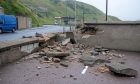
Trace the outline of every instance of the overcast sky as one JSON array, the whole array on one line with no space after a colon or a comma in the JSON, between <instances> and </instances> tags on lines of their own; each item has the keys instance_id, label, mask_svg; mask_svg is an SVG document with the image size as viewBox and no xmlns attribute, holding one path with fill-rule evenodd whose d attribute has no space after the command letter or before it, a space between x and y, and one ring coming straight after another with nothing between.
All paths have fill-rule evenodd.
<instances>
[{"instance_id":1,"label":"overcast sky","mask_svg":"<svg viewBox=\"0 0 140 84\"><path fill-rule=\"evenodd\" d=\"M122 20L140 20L140 0L108 0L109 4L108 12L110 16L111 15L116 16ZM81 1L92 5L101 10L105 13L106 7L106 0L78 0L76 1Z\"/></svg>"}]
</instances>

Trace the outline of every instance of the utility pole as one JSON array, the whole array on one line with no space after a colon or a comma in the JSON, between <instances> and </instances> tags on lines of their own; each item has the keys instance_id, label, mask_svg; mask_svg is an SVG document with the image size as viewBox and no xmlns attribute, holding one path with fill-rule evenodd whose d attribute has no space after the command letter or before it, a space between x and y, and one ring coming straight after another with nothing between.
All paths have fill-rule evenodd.
<instances>
[{"instance_id":1,"label":"utility pole","mask_svg":"<svg viewBox=\"0 0 140 84\"><path fill-rule=\"evenodd\" d=\"M108 0L106 0L106 21L108 21Z\"/></svg>"},{"instance_id":2,"label":"utility pole","mask_svg":"<svg viewBox=\"0 0 140 84\"><path fill-rule=\"evenodd\" d=\"M66 18L68 15L68 9L67 11L68 0L65 1L66 9Z\"/></svg>"},{"instance_id":3,"label":"utility pole","mask_svg":"<svg viewBox=\"0 0 140 84\"><path fill-rule=\"evenodd\" d=\"M75 29L77 25L77 19L76 21L77 17L77 4L76 0L75 1Z\"/></svg>"},{"instance_id":4,"label":"utility pole","mask_svg":"<svg viewBox=\"0 0 140 84\"><path fill-rule=\"evenodd\" d=\"M83 5L83 25L84 23L85 18L84 15L85 11L84 4Z\"/></svg>"}]
</instances>

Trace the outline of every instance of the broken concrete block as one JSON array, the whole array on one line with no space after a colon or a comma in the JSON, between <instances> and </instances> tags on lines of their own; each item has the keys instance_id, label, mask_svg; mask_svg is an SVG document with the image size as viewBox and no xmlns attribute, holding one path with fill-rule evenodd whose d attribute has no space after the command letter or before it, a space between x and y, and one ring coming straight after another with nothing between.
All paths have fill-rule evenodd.
<instances>
[{"instance_id":1,"label":"broken concrete block","mask_svg":"<svg viewBox=\"0 0 140 84\"><path fill-rule=\"evenodd\" d=\"M99 55L99 52L97 52L94 50L89 52L91 53L90 54L95 56Z\"/></svg>"},{"instance_id":2,"label":"broken concrete block","mask_svg":"<svg viewBox=\"0 0 140 84\"><path fill-rule=\"evenodd\" d=\"M109 52L109 49L103 48L102 51L107 52Z\"/></svg>"},{"instance_id":3,"label":"broken concrete block","mask_svg":"<svg viewBox=\"0 0 140 84\"><path fill-rule=\"evenodd\" d=\"M93 49L97 52L102 52L102 47L101 46L97 46Z\"/></svg>"},{"instance_id":4,"label":"broken concrete block","mask_svg":"<svg viewBox=\"0 0 140 84\"><path fill-rule=\"evenodd\" d=\"M83 56L79 58L80 62L82 62L84 65L89 66L93 66L93 65L95 62L95 58L94 58L90 56Z\"/></svg>"},{"instance_id":5,"label":"broken concrete block","mask_svg":"<svg viewBox=\"0 0 140 84\"><path fill-rule=\"evenodd\" d=\"M103 73L108 72L109 72L109 69L108 68L104 66L101 66L97 68L96 71L97 72Z\"/></svg>"},{"instance_id":6,"label":"broken concrete block","mask_svg":"<svg viewBox=\"0 0 140 84\"><path fill-rule=\"evenodd\" d=\"M122 76L135 77L137 76L138 72L137 71L133 69L118 63L111 63L104 65L109 68L110 71L118 75Z\"/></svg>"},{"instance_id":7,"label":"broken concrete block","mask_svg":"<svg viewBox=\"0 0 140 84\"><path fill-rule=\"evenodd\" d=\"M61 47L57 47L55 48L58 52L62 52L63 51Z\"/></svg>"},{"instance_id":8,"label":"broken concrete block","mask_svg":"<svg viewBox=\"0 0 140 84\"><path fill-rule=\"evenodd\" d=\"M62 42L63 47L64 46L66 45L70 42L70 38L66 39Z\"/></svg>"},{"instance_id":9,"label":"broken concrete block","mask_svg":"<svg viewBox=\"0 0 140 84\"><path fill-rule=\"evenodd\" d=\"M85 39L90 38L91 35L86 35L82 36L82 39Z\"/></svg>"},{"instance_id":10,"label":"broken concrete block","mask_svg":"<svg viewBox=\"0 0 140 84\"><path fill-rule=\"evenodd\" d=\"M61 65L65 67L68 67L68 62L66 61L61 61L60 64Z\"/></svg>"},{"instance_id":11,"label":"broken concrete block","mask_svg":"<svg viewBox=\"0 0 140 84\"><path fill-rule=\"evenodd\" d=\"M45 61L49 61L49 58L46 56L45 56L43 58Z\"/></svg>"},{"instance_id":12,"label":"broken concrete block","mask_svg":"<svg viewBox=\"0 0 140 84\"><path fill-rule=\"evenodd\" d=\"M79 58L80 62L81 62L85 65L87 66L91 66L91 67L96 64L106 63L110 63L110 61L109 60L101 59L89 56L83 56Z\"/></svg>"},{"instance_id":13,"label":"broken concrete block","mask_svg":"<svg viewBox=\"0 0 140 84\"><path fill-rule=\"evenodd\" d=\"M62 58L70 55L70 53L68 52L46 52L46 55L49 57L53 57Z\"/></svg>"},{"instance_id":14,"label":"broken concrete block","mask_svg":"<svg viewBox=\"0 0 140 84\"><path fill-rule=\"evenodd\" d=\"M60 59L58 58L53 58L53 62L58 63L60 62Z\"/></svg>"}]
</instances>

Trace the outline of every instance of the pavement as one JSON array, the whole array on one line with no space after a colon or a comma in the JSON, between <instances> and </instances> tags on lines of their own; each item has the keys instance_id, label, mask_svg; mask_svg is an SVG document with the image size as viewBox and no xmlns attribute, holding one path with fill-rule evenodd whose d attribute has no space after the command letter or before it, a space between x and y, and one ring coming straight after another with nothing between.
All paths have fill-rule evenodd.
<instances>
[{"instance_id":1,"label":"pavement","mask_svg":"<svg viewBox=\"0 0 140 84\"><path fill-rule=\"evenodd\" d=\"M81 74L81 73L85 66L82 63L78 62L78 58L82 55L79 53L78 53L75 55L71 53L71 56L68 58L72 58L71 60L73 61L69 62L69 63L68 67L64 67L62 66L58 63L41 63L39 58L35 59L26 60L15 62L1 68L0 71L0 84L140 84L140 77L139 75L135 78L131 77L120 77L110 73L110 72L101 73L96 71L96 70L98 66L90 67L89 67L85 73L86 74ZM139 74L140 69L139 64L140 57L140 53L133 52L129 52L119 51L117 52L125 55L124 56L123 58L119 58L115 57L113 58L114 60L112 61L116 61L118 62L122 60L125 61L125 65L129 66L137 70ZM87 52L85 50L83 55L85 56ZM76 59L73 59L74 58Z\"/></svg>"},{"instance_id":2,"label":"pavement","mask_svg":"<svg viewBox=\"0 0 140 84\"><path fill-rule=\"evenodd\" d=\"M65 33L65 31L68 31L71 29L68 27L66 27L54 25L44 25L44 26L36 28L32 28L23 30L19 30L14 33L6 33L0 34L0 41L8 41L18 39L23 37L21 36L31 36L35 35L36 32L41 33L48 33L59 32L63 32L63 28Z\"/></svg>"}]
</instances>

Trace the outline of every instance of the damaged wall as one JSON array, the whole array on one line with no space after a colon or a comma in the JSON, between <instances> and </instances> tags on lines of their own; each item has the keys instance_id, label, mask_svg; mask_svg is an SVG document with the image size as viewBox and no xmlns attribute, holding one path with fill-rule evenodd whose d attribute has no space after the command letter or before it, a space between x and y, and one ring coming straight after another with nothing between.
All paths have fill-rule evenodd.
<instances>
[{"instance_id":1,"label":"damaged wall","mask_svg":"<svg viewBox=\"0 0 140 84\"><path fill-rule=\"evenodd\" d=\"M84 43L86 45L93 46L97 45L107 48L113 49L117 49L131 51L140 51L140 24L100 24L96 25L94 24L98 29L99 27L99 30L96 35L89 36L88 38L79 39L77 40L81 43Z\"/></svg>"},{"instance_id":2,"label":"damaged wall","mask_svg":"<svg viewBox=\"0 0 140 84\"><path fill-rule=\"evenodd\" d=\"M4 42L0 42L0 66L5 64L13 62L27 55L32 53L33 52L37 52L35 51L41 48L39 47L43 47L41 45L45 44L50 45L48 44L53 44L55 40L56 35L54 34L50 35L47 37L49 38L44 40L44 38L29 38L12 41Z\"/></svg>"}]
</instances>

